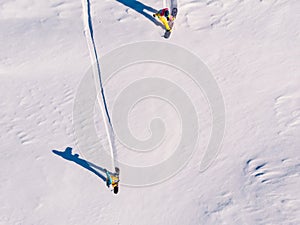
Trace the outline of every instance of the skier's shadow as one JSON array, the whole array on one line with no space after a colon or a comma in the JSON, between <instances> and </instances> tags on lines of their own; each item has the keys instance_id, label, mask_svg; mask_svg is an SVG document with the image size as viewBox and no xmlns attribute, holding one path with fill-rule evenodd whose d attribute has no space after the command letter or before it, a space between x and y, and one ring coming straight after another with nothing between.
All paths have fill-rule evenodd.
<instances>
[{"instance_id":1,"label":"skier's shadow","mask_svg":"<svg viewBox=\"0 0 300 225\"><path fill-rule=\"evenodd\" d=\"M106 177L104 176L96 170L99 170L105 173L105 172L104 168L103 168L85 160L81 158L80 159L78 154L72 154L72 149L71 147L67 147L65 150L65 151L52 150L53 153L60 156L65 159L73 162L77 164L90 171L96 175L104 181L106 181Z\"/></svg>"},{"instance_id":2,"label":"skier's shadow","mask_svg":"<svg viewBox=\"0 0 300 225\"><path fill-rule=\"evenodd\" d=\"M163 25L156 20L153 16L152 14L156 13L158 11L153 8L142 3L136 0L117 0L115 1L119 2L124 5L131 8L132 9L141 14L154 23L155 25L163 27ZM150 12L150 14L144 11L146 10Z\"/></svg>"}]
</instances>

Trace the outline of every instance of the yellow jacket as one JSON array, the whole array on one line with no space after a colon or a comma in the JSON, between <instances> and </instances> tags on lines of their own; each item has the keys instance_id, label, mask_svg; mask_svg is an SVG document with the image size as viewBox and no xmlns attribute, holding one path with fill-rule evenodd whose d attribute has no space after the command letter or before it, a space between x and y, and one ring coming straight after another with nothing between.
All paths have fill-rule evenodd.
<instances>
[{"instance_id":1,"label":"yellow jacket","mask_svg":"<svg viewBox=\"0 0 300 225\"><path fill-rule=\"evenodd\" d=\"M114 187L118 186L119 178L116 176L111 175L112 183L111 182L112 186L113 187Z\"/></svg>"}]
</instances>

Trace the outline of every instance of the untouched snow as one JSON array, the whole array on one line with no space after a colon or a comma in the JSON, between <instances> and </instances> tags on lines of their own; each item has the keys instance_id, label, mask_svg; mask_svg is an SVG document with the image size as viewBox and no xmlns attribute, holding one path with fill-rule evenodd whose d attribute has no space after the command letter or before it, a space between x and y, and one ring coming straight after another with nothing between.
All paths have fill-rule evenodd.
<instances>
[{"instance_id":1,"label":"untouched snow","mask_svg":"<svg viewBox=\"0 0 300 225\"><path fill-rule=\"evenodd\" d=\"M300 164L299 157L300 137L300 77L299 2L295 0L182 0L178 2L179 11L173 32L169 40L162 39L164 31L152 21L150 10L162 8L162 1L148 0L101 0L74 1L22 0L1 0L0 5L0 119L1 162L0 181L0 225L35 224L173 224L262 224L295 225L300 224L300 201L299 186ZM153 63L133 65L120 71L105 84L105 93L111 112L117 95L134 80L158 76L171 80L185 90L191 98L199 117L200 139L193 157L183 169L170 179L155 185L136 188L122 184L122 170L121 175L120 193L116 196L106 188L100 158L86 157L85 152L77 147L78 138L74 135L73 106L78 87L91 64L95 62L88 32L87 15L91 21L95 46L101 65L101 57L124 44L153 40L175 44L191 51L205 63L213 75L223 95L226 113L226 127L221 149L216 159L207 171L200 172L200 162L211 131L211 118L208 104L202 92L183 74L165 66ZM166 125L165 141L157 150L146 155L127 150L118 142L117 147L120 161L137 166L152 165L171 156L180 136L180 122L174 109L158 99L152 98L133 108L128 118L130 128L136 137L142 139L149 137L148 122L153 118L162 117ZM107 137L100 110L95 107L95 125L100 142L108 149ZM72 148L72 154L78 154L79 158L61 153L56 155L52 150L63 152L68 147ZM84 160L94 163L95 168L91 168ZM89 3L90 14L86 11Z\"/></svg>"}]
</instances>

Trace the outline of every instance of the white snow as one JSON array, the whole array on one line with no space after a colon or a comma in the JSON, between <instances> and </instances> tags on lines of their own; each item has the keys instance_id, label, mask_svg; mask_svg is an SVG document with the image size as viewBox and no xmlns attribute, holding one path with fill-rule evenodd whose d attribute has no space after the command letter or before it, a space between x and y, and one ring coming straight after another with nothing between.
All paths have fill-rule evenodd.
<instances>
[{"instance_id":1,"label":"white snow","mask_svg":"<svg viewBox=\"0 0 300 225\"><path fill-rule=\"evenodd\" d=\"M152 62L132 65L119 71L105 83L105 92L113 122L117 120L113 112L113 106L121 91L136 80L156 76L172 81L186 91L196 109L199 121L199 140L192 158L180 172L163 182L145 187L132 187L122 183L122 169L119 195L115 195L108 190L103 179L77 163L67 160L52 152L56 150L62 152L68 147L74 148L72 153L101 167L108 167L97 155L88 154L78 147L78 139L74 133L73 106L78 87L87 71L95 60L90 43L87 19L87 1L55 0L0 0L0 141L1 145L0 196L0 225L35 224L43 225L62 224L122 224L126 225L171 224L262 224L295 225L300 224L300 154L300 79L299 0L179 0L178 5L179 11L171 37L166 41L162 36L165 31L135 9L137 2L128 0L90 0L91 19L96 50L101 64L101 58L114 49L127 44L142 41L160 41L177 45L189 50L205 63L213 75L223 95L226 113L226 127L221 149L214 163L204 172L200 172L200 163L209 140L212 127L211 113L205 96L187 76L167 66ZM160 116L165 122L166 133L161 146L146 154L130 151L118 141L117 145L118 157L121 162L136 166L146 166L158 163L172 155L180 137L180 119L173 107L161 99L149 98L133 107L128 117L129 127L137 139L145 140L151 136L149 121ZM95 127L101 144L109 153L109 148L102 117L99 108L95 107ZM143 4L159 10L163 5L163 1L139 0ZM82 128L86 127L82 116ZM151 17L152 13L144 9Z\"/></svg>"}]
</instances>

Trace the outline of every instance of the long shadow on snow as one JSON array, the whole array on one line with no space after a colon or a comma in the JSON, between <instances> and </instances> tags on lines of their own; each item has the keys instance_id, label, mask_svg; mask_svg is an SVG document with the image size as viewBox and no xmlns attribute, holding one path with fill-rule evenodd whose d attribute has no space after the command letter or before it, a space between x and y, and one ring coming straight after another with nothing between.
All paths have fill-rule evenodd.
<instances>
[{"instance_id":1,"label":"long shadow on snow","mask_svg":"<svg viewBox=\"0 0 300 225\"><path fill-rule=\"evenodd\" d=\"M75 163L92 172L104 181L106 181L106 177L104 176L95 169L97 169L103 172L104 172L104 168L103 168L85 160L81 158L80 159L78 154L72 154L72 149L71 147L67 147L65 150L65 151L52 150L53 153L60 156L65 159L71 161Z\"/></svg>"},{"instance_id":2,"label":"long shadow on snow","mask_svg":"<svg viewBox=\"0 0 300 225\"><path fill-rule=\"evenodd\" d=\"M115 1L119 2L124 5L131 8L132 9L141 14L158 26L162 26L160 27L164 28L162 24L157 21L153 16L144 11L145 10L146 10L152 13L152 14L158 12L155 9L140 2L136 0L117 0Z\"/></svg>"}]
</instances>

